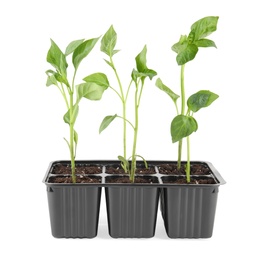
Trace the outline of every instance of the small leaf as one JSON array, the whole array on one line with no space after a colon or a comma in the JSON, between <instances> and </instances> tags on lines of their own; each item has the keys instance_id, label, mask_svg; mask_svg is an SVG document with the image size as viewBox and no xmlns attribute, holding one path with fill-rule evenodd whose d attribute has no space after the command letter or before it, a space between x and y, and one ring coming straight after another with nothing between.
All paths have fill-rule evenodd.
<instances>
[{"instance_id":1,"label":"small leaf","mask_svg":"<svg viewBox=\"0 0 271 260\"><path fill-rule=\"evenodd\" d=\"M51 70L47 70L46 73L47 77L48 75L47 79L46 86L56 85L57 87L57 81L55 76L55 72Z\"/></svg>"},{"instance_id":2,"label":"small leaf","mask_svg":"<svg viewBox=\"0 0 271 260\"><path fill-rule=\"evenodd\" d=\"M194 132L197 131L198 127L196 120L193 117L189 116L181 115L177 115L173 120L171 124L171 132L172 142L174 143L188 136Z\"/></svg>"},{"instance_id":3,"label":"small leaf","mask_svg":"<svg viewBox=\"0 0 271 260\"><path fill-rule=\"evenodd\" d=\"M92 50L99 39L100 37L96 38L94 38L86 41L82 43L74 50L72 60L74 67L77 71L79 65L81 62L90 52Z\"/></svg>"},{"instance_id":4,"label":"small leaf","mask_svg":"<svg viewBox=\"0 0 271 260\"><path fill-rule=\"evenodd\" d=\"M178 54L186 48L188 42L187 40L187 36L185 35L181 35L179 42L175 43L172 47L171 49Z\"/></svg>"},{"instance_id":5,"label":"small leaf","mask_svg":"<svg viewBox=\"0 0 271 260\"><path fill-rule=\"evenodd\" d=\"M135 70L132 71L132 78L135 82L137 78L143 78L148 77L151 79L158 74L157 73L157 72L153 70L148 68L146 64L147 60L146 57L147 49L146 44L143 49L135 58L136 62L137 71Z\"/></svg>"},{"instance_id":6,"label":"small leaf","mask_svg":"<svg viewBox=\"0 0 271 260\"><path fill-rule=\"evenodd\" d=\"M115 53L119 52L114 50L116 43L117 39L117 35L112 25L110 27L103 37L101 41L101 45L100 50L105 53L109 56L112 57Z\"/></svg>"},{"instance_id":7,"label":"small leaf","mask_svg":"<svg viewBox=\"0 0 271 260\"><path fill-rule=\"evenodd\" d=\"M72 121L74 123L78 115L79 111L79 106L77 105L75 105L73 110ZM65 114L63 118L65 123L69 124L70 126L70 110L68 110Z\"/></svg>"},{"instance_id":8,"label":"small leaf","mask_svg":"<svg viewBox=\"0 0 271 260\"><path fill-rule=\"evenodd\" d=\"M183 65L189 61L193 60L195 57L198 51L198 47L194 44L188 44L185 49L184 49L177 55L176 60L178 64L179 65Z\"/></svg>"},{"instance_id":9,"label":"small leaf","mask_svg":"<svg viewBox=\"0 0 271 260\"><path fill-rule=\"evenodd\" d=\"M78 134L74 129L74 141L77 145L78 143Z\"/></svg>"},{"instance_id":10,"label":"small leaf","mask_svg":"<svg viewBox=\"0 0 271 260\"><path fill-rule=\"evenodd\" d=\"M106 116L103 120L100 126L99 130L99 134L108 127L111 122L117 117L117 114L116 114L112 116Z\"/></svg>"},{"instance_id":11,"label":"small leaf","mask_svg":"<svg viewBox=\"0 0 271 260\"><path fill-rule=\"evenodd\" d=\"M83 79L84 81L89 82L95 83L99 85L107 88L109 87L109 83L108 79L106 75L102 73L96 73L92 74L88 76Z\"/></svg>"},{"instance_id":12,"label":"small leaf","mask_svg":"<svg viewBox=\"0 0 271 260\"><path fill-rule=\"evenodd\" d=\"M109 61L104 59L105 63L106 62L113 70L114 68L113 64Z\"/></svg>"},{"instance_id":13,"label":"small leaf","mask_svg":"<svg viewBox=\"0 0 271 260\"><path fill-rule=\"evenodd\" d=\"M215 47L216 49L216 45L212 40L206 39L201 39L197 41L196 40L195 45L197 45L199 47Z\"/></svg>"},{"instance_id":14,"label":"small leaf","mask_svg":"<svg viewBox=\"0 0 271 260\"><path fill-rule=\"evenodd\" d=\"M179 95L175 94L172 90L165 85L163 83L161 79L159 77L156 81L156 85L159 89L163 91L167 94L168 94L171 99L172 99L175 104L176 102L179 97Z\"/></svg>"},{"instance_id":15,"label":"small leaf","mask_svg":"<svg viewBox=\"0 0 271 260\"><path fill-rule=\"evenodd\" d=\"M212 102L216 100L219 96L216 94L210 91L206 90L202 90L192 95L188 98L187 103L188 106L191 111L196 112L200 109L206 107L207 107L212 104Z\"/></svg>"},{"instance_id":16,"label":"small leaf","mask_svg":"<svg viewBox=\"0 0 271 260\"><path fill-rule=\"evenodd\" d=\"M47 54L47 62L51 64L58 72L64 76L66 75L66 69L68 66L65 55L62 52L55 42L51 39L51 46Z\"/></svg>"},{"instance_id":17,"label":"small leaf","mask_svg":"<svg viewBox=\"0 0 271 260\"><path fill-rule=\"evenodd\" d=\"M72 53L73 53L73 52L80 44L84 42L84 39L79 39L81 40L76 40L71 42L67 47L65 51L65 55L67 56Z\"/></svg>"},{"instance_id":18,"label":"small leaf","mask_svg":"<svg viewBox=\"0 0 271 260\"><path fill-rule=\"evenodd\" d=\"M194 31L195 35L195 40L199 40L204 38L209 35L217 29L217 24L219 17L215 16L211 16L200 19L191 26L191 31Z\"/></svg>"},{"instance_id":19,"label":"small leaf","mask_svg":"<svg viewBox=\"0 0 271 260\"><path fill-rule=\"evenodd\" d=\"M146 62L146 57L147 49L146 45L145 45L142 51L137 55L135 59L136 61L136 65L138 72L143 72L147 69Z\"/></svg>"},{"instance_id":20,"label":"small leaf","mask_svg":"<svg viewBox=\"0 0 271 260\"><path fill-rule=\"evenodd\" d=\"M118 159L121 161L123 169L127 171L129 168L129 162L122 156L118 156Z\"/></svg>"},{"instance_id":21,"label":"small leaf","mask_svg":"<svg viewBox=\"0 0 271 260\"><path fill-rule=\"evenodd\" d=\"M77 97L78 101L77 101L78 103L80 99L84 97L90 100L100 100L102 97L103 93L107 88L105 87L92 82L88 82L84 83L77 85Z\"/></svg>"}]
</instances>

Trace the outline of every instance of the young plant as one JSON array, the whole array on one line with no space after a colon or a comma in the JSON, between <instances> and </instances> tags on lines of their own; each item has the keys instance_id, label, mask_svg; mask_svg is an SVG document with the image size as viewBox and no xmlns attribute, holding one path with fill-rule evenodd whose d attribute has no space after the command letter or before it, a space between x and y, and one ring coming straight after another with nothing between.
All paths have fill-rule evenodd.
<instances>
[{"instance_id":1,"label":"young plant","mask_svg":"<svg viewBox=\"0 0 271 260\"><path fill-rule=\"evenodd\" d=\"M109 84L106 76L102 73L95 73L87 76L81 84L75 86L75 80L77 71L81 62L90 52L93 49L99 38L92 38L94 39L84 40L84 39L72 41L67 47L65 53L62 52L55 42L51 39L51 46L47 54L47 62L51 64L54 68L54 70L46 70L47 78L46 86L54 85L59 89L67 107L67 112L65 113L63 118L65 123L69 124L69 140L64 138L69 148L71 164L72 182L76 184L75 165L75 160L78 141L78 134L75 130L74 127L79 110L79 105L80 101L83 97L90 100L100 100L104 91L108 88ZM68 63L66 57L72 53L72 62L74 67L72 80L70 81L67 74Z\"/></svg>"},{"instance_id":2,"label":"young plant","mask_svg":"<svg viewBox=\"0 0 271 260\"><path fill-rule=\"evenodd\" d=\"M114 49L116 44L117 39L117 35L112 25L103 37L101 41L101 51L108 55L109 60L105 60L108 65L112 68L115 74L119 87L119 92L115 87L109 86L118 96L122 103L122 116L118 116L117 114L108 116L105 117L100 126L99 132L101 133L115 118L121 118L123 121L123 155L118 157L124 170L129 173L131 183L134 182L136 166L136 158L138 157L142 158L147 168L147 164L142 156L136 154L137 139L138 135L139 121L139 108L145 81L148 76L150 80L157 74L154 70L149 69L146 64L147 47L145 45L141 52L135 57L137 69L133 69L131 76L131 80L127 88L126 93L124 90L113 60L113 55L119 51ZM127 105L127 101L131 86L134 82L135 87L134 100L134 111L135 115L134 124L129 120L128 121L126 112ZM134 133L133 138L133 142L132 153L131 157L127 158L127 133L126 135L127 122L132 128ZM128 163L131 158L131 165Z\"/></svg>"},{"instance_id":3,"label":"young plant","mask_svg":"<svg viewBox=\"0 0 271 260\"><path fill-rule=\"evenodd\" d=\"M179 41L172 46L172 50L177 53L176 61L179 66L181 66L180 77L180 96L175 94L172 90L165 85L159 77L156 82L157 87L169 95L175 104L177 115L172 121L171 126L171 135L173 143L178 142L178 152L177 169L180 170L181 166L182 140L186 137L187 143L187 154L186 177L188 184L190 181L190 141L189 136L199 128L196 120L193 116L193 114L201 109L201 108L209 106L212 102L218 98L218 95L206 90L202 90L190 96L186 102L185 95L186 97L184 82L184 74L185 64L195 58L200 47L216 47L215 43L212 40L205 38L217 29L218 17L211 16L203 18L192 24L190 33L188 35L181 35ZM179 97L181 97L181 103L177 103Z\"/></svg>"}]
</instances>

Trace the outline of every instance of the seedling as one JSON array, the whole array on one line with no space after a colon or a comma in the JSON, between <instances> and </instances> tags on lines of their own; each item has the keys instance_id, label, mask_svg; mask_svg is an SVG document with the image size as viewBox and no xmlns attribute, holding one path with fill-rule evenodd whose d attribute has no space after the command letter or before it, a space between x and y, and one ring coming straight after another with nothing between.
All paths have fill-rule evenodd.
<instances>
[{"instance_id":1,"label":"seedling","mask_svg":"<svg viewBox=\"0 0 271 260\"><path fill-rule=\"evenodd\" d=\"M65 113L63 118L65 123L69 124L69 140L64 138L69 148L71 164L72 182L76 184L75 165L75 160L78 141L78 134L75 130L74 127L79 110L79 102L83 97L90 100L100 100L105 89L107 89L109 84L106 76L102 73L94 73L84 78L84 82L78 85L75 85L75 80L77 71L81 62L90 52L92 50L100 37L87 40L82 39L73 41L68 45L64 54L53 40L51 40L51 46L47 54L47 62L51 64L54 68L54 70L46 70L47 78L46 86L55 85L61 93L67 108L67 112ZM68 80L67 69L68 65L67 60L67 56L72 54L72 62L74 67L72 81Z\"/></svg>"},{"instance_id":2,"label":"seedling","mask_svg":"<svg viewBox=\"0 0 271 260\"><path fill-rule=\"evenodd\" d=\"M101 51L105 53L109 58L109 60L105 60L108 65L112 68L114 72L119 86L119 91L114 87L110 85L109 87L117 94L121 101L122 105L122 116L116 115L110 115L105 117L100 126L99 132L101 133L115 118L121 118L123 121L123 155L119 156L118 157L124 170L129 173L131 183L134 182L136 166L136 158L138 157L142 158L147 168L146 160L141 156L136 154L137 139L138 135L139 121L139 108L145 81L148 76L150 80L157 74L154 70L149 69L146 64L147 47L145 45L141 52L135 57L136 63L136 69L132 69L131 80L125 92L113 60L113 56L119 51L114 49L116 44L117 39L117 35L112 25L110 27L103 37L101 41ZM134 123L127 119L127 101L130 90L133 84L135 85L134 102L134 108L135 116ZM127 158L127 122L132 128L134 133L133 138L133 142L132 153L131 157ZM129 160L131 160L131 165L129 164Z\"/></svg>"},{"instance_id":3,"label":"seedling","mask_svg":"<svg viewBox=\"0 0 271 260\"><path fill-rule=\"evenodd\" d=\"M179 171L181 167L182 141L186 137L187 142L187 154L186 175L187 182L190 183L190 141L189 136L199 128L196 120L193 116L193 114L201 109L201 108L209 106L212 102L218 98L218 95L207 90L202 90L190 96L186 102L185 96L184 75L185 64L195 58L200 47L216 47L215 43L211 40L205 38L217 29L218 17L205 17L192 24L190 33L188 35L181 35L179 41L172 46L172 50L177 53L176 61L179 66L181 66L180 79L180 95L175 94L172 90L165 85L159 77L156 82L157 87L169 95L175 104L177 115L172 121L171 126L171 135L173 143L178 142L178 153L177 168ZM181 98L181 102L177 103L180 96Z\"/></svg>"}]
</instances>

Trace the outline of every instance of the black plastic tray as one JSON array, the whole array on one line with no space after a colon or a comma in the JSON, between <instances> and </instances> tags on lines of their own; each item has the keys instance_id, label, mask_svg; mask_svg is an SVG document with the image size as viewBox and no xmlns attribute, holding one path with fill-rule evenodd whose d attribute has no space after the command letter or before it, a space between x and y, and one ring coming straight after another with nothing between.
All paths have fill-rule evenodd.
<instances>
[{"instance_id":1,"label":"black plastic tray","mask_svg":"<svg viewBox=\"0 0 271 260\"><path fill-rule=\"evenodd\" d=\"M176 164L176 161L148 161L148 166L155 168L155 173L146 174L136 174L136 176L144 176L151 177L154 181L151 183L106 183L107 178L112 178L114 176L125 176L125 174L110 174L106 172L106 167L112 166L121 164L116 160L80 160L76 161L76 166L97 166L101 167L101 173L97 174L88 174L85 176L100 178L101 182L99 183L78 183L74 184L70 183L54 183L48 182L49 178L56 175L52 173L53 167L58 164L63 164L70 165L70 161L64 160L50 162L49 166L43 181L47 186L62 185L68 186L69 185L73 185L88 186L90 185L99 187L122 186L146 186L159 187L186 186L199 186L199 184L184 184L164 183L162 178L173 178L177 176L179 177L181 176L185 177L185 175L173 175L163 174L159 173L159 165L164 164ZM210 162L202 161L191 161L191 165L196 164L202 164L210 169L210 174L206 175L191 175L191 177L200 177L205 178L210 177L215 180L215 184L200 184L201 187L210 187L219 186L226 183L225 181L219 173ZM144 165L143 161L137 161L137 168L144 168ZM185 161L181 163L186 163Z\"/></svg>"}]
</instances>

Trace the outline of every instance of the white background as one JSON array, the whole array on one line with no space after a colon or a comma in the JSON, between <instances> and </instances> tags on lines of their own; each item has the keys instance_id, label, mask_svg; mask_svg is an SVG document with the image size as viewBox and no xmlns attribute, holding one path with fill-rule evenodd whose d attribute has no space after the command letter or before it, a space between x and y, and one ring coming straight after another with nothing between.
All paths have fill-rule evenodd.
<instances>
[{"instance_id":1,"label":"white background","mask_svg":"<svg viewBox=\"0 0 271 260\"><path fill-rule=\"evenodd\" d=\"M1 100L0 105L1 193L0 235L1 259L93 259L97 258L108 259L236 259L245 258L270 259L270 167L270 65L271 19L268 1L231 1L181 1L150 1L144 0L130 1L116 0L82 1L51 1L11 0L0 2L0 72ZM209 37L216 42L218 48L200 49L196 59L186 65L186 82L187 96L201 89L209 89L221 96L211 106L195 115L199 124L199 130L191 136L191 156L193 160L204 160L211 161L228 183L220 187L213 238L205 240L173 240L166 237L159 211L156 236L150 239L113 239L108 235L104 196L102 200L98 237L91 239L56 239L51 236L45 185L41 182L50 161L69 158L68 150L63 140L68 134L68 128L61 118L65 112L65 105L56 87L46 87L45 70L52 68L45 61L51 38L64 50L69 41L82 38L92 38L103 35L112 23L118 35L117 49L122 49L114 58L125 87L130 79L130 73L135 65L134 58L146 43L148 48L147 59L149 68L155 69L166 84L178 93L179 71L171 46L178 40L180 35L189 33L191 23L208 15L219 16L218 30ZM78 159L116 159L121 152L121 122L115 122L102 135L98 134L99 125L104 116L121 112L119 101L112 91L108 90L100 102L82 101L76 127L79 134ZM167 96L155 87L154 81L147 81L142 98L138 152L147 159L176 160L177 147L171 143L169 131L170 120L176 115L173 104ZM104 54L99 52L99 42L90 55L82 62L78 73L77 84L83 76L99 71L106 72L114 85L111 71L103 61Z\"/></svg>"}]
</instances>

